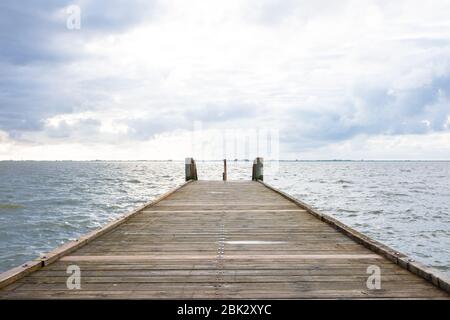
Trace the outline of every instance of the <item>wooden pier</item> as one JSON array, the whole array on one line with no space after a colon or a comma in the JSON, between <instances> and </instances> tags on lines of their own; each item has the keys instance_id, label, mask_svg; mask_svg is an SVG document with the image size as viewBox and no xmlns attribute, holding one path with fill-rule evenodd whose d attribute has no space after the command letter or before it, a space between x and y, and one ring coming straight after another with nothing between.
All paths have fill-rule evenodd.
<instances>
[{"instance_id":1,"label":"wooden pier","mask_svg":"<svg viewBox=\"0 0 450 320\"><path fill-rule=\"evenodd\" d=\"M230 299L249 298L264 299L449 299L450 285L446 277L367 237L256 179L252 181L198 181L195 162L186 162L186 183L156 200L107 225L40 258L0 275L0 299L175 299L179 298ZM80 289L69 289L67 283L69 275L68 267L74 265L80 268ZM380 271L380 288L372 288L367 284L374 268ZM262 177L262 169L254 166L253 177Z\"/></svg>"}]
</instances>

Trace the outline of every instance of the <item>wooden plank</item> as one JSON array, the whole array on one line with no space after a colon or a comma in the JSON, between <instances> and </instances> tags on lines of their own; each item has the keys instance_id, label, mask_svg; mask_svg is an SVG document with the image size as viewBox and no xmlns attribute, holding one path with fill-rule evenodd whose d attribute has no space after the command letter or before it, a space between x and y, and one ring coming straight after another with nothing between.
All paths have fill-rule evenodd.
<instances>
[{"instance_id":1,"label":"wooden plank","mask_svg":"<svg viewBox=\"0 0 450 320\"><path fill-rule=\"evenodd\" d=\"M217 258L217 255L176 255L162 254L160 255L132 255L124 256L120 255L108 256L76 256L72 255L63 257L59 260L68 262L89 261L143 261L166 260L188 260L209 259L213 259ZM267 255L223 255L222 259L229 260L241 260L246 259L263 260L267 259L294 260L320 260L324 259L329 260L333 260L372 259L382 259L382 257L374 254L358 255L343 254L303 255L289 255L269 254Z\"/></svg>"},{"instance_id":2,"label":"wooden plank","mask_svg":"<svg viewBox=\"0 0 450 320\"><path fill-rule=\"evenodd\" d=\"M314 212L257 182L213 181L194 181L159 201L142 209L122 223L70 251L62 250L64 255L56 256L52 262L0 289L1 299L86 299L131 298L136 299L193 298L256 298L315 299L319 298L378 299L396 298L401 299L449 299L448 294L395 263L404 259L402 255L396 256L396 261L388 260L382 253L372 251L372 246L364 246L359 239L348 235L328 220L323 220L325 215ZM75 264L81 268L82 290L68 290L65 286L67 266ZM374 291L366 288L367 268L372 265L380 266L383 289ZM439 284L440 279L411 261L404 261L411 270L419 268L428 280Z\"/></svg>"},{"instance_id":3,"label":"wooden plank","mask_svg":"<svg viewBox=\"0 0 450 320\"><path fill-rule=\"evenodd\" d=\"M30 261L25 263L20 266L13 268L1 274L0 275L0 289L12 284L18 280L31 273L41 268L43 264L39 261Z\"/></svg>"},{"instance_id":4,"label":"wooden plank","mask_svg":"<svg viewBox=\"0 0 450 320\"><path fill-rule=\"evenodd\" d=\"M146 213L171 213L169 214L178 213L221 213L225 212L228 213L235 212L240 213L245 212L243 213L258 212L274 212L278 213L283 212L308 212L304 209L247 209L229 210L223 209L225 210L169 210L171 211L163 210L144 210L141 212Z\"/></svg>"},{"instance_id":5,"label":"wooden plank","mask_svg":"<svg viewBox=\"0 0 450 320\"><path fill-rule=\"evenodd\" d=\"M97 230L95 230L73 241L67 243L59 247L47 254L40 257L35 261L31 261L21 267L17 267L0 274L0 289L30 273L52 263L65 255L80 248L93 240L110 231L125 222L133 216L137 214L142 210L149 206L154 205L166 198L187 184L189 181L147 203L114 221L111 222Z\"/></svg>"},{"instance_id":6,"label":"wooden plank","mask_svg":"<svg viewBox=\"0 0 450 320\"><path fill-rule=\"evenodd\" d=\"M300 207L305 209L309 213L327 223L354 240L368 248L372 251L377 253L394 262L401 267L427 280L437 287L449 293L450 293L450 277L447 276L439 271L429 267L426 267L409 258L404 254L372 239L364 235L334 218L319 212L310 206L279 190L261 181L257 181L266 187L276 192L291 201L295 203Z\"/></svg>"}]
</instances>

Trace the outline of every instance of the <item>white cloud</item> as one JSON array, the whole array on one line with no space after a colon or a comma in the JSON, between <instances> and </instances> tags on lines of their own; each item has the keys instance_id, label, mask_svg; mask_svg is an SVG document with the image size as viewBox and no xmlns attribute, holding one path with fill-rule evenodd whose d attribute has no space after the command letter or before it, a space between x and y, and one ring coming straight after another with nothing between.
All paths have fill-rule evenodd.
<instances>
[{"instance_id":1,"label":"white cloud","mask_svg":"<svg viewBox=\"0 0 450 320\"><path fill-rule=\"evenodd\" d=\"M355 145L342 155L359 157L357 141L365 140L376 158L382 147L370 139L395 135L391 139L401 139L402 135L422 134L424 143L434 134L444 134L448 129L450 82L450 2L433 0L433 6L417 0L389 1L354 0L336 1L276 1L272 0L190 1L174 0L157 2L148 8L139 0L134 6L144 8L133 13L134 21L117 19L124 7L115 2L109 4L104 18L100 19L102 6L86 0L79 2L84 16L91 23L83 23L80 32L59 31L48 41L60 52L70 52L70 58L60 58L64 62L56 65L34 62L24 67L8 66L8 76L14 79L15 86L4 88L12 93L0 99L1 104L12 108L0 112L0 127L20 144L21 139L36 146L46 146L49 155L83 155L95 158L109 158L121 139L137 151L144 142L155 147L144 154L150 158L175 155L166 148L167 137L172 137L172 148L182 150L186 133L198 119L206 126L225 128L244 128L276 124L280 131L282 155L333 157L336 146ZM16 146L10 155L21 158L35 154L29 149ZM50 14L54 24L62 18ZM413 156L405 146L404 157ZM28 122L35 124L34 129L27 130ZM436 157L443 155L436 146ZM84 147L95 142L95 148ZM131 150L128 158L137 156ZM26 92L15 93L18 87ZM127 154L118 151L117 157ZM448 140L438 139L442 144Z\"/></svg>"},{"instance_id":2,"label":"white cloud","mask_svg":"<svg viewBox=\"0 0 450 320\"><path fill-rule=\"evenodd\" d=\"M357 136L351 139L344 141L331 143L325 146L308 150L305 150L300 153L292 153L285 156L289 159L302 159L306 160L325 159L341 159L364 160L445 160L450 159L450 133L446 132L423 135L403 135L391 136L387 135L365 136Z\"/></svg>"},{"instance_id":3,"label":"white cloud","mask_svg":"<svg viewBox=\"0 0 450 320\"><path fill-rule=\"evenodd\" d=\"M108 114L88 111L79 113L63 114L51 117L45 120L45 127L50 130L57 130L63 128L71 127L75 129L86 121L90 120L98 123L98 129L99 133L113 134L117 134L119 135L128 133L130 129L128 126L119 121L124 120L119 118L120 119L111 118Z\"/></svg>"}]
</instances>

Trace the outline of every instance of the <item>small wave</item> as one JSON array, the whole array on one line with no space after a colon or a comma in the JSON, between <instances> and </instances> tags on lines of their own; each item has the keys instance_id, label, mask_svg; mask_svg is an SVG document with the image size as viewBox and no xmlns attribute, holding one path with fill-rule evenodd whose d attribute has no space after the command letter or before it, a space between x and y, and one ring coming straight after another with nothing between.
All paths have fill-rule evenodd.
<instances>
[{"instance_id":1,"label":"small wave","mask_svg":"<svg viewBox=\"0 0 450 320\"><path fill-rule=\"evenodd\" d=\"M25 208L25 206L20 204L8 203L0 203L0 209L18 209Z\"/></svg>"},{"instance_id":2,"label":"small wave","mask_svg":"<svg viewBox=\"0 0 450 320\"><path fill-rule=\"evenodd\" d=\"M103 206L108 210L115 210L122 209L120 206L116 205L109 205L107 206Z\"/></svg>"},{"instance_id":3,"label":"small wave","mask_svg":"<svg viewBox=\"0 0 450 320\"><path fill-rule=\"evenodd\" d=\"M81 201L77 199L59 199L51 201L52 203L52 205L77 205L81 203Z\"/></svg>"},{"instance_id":4,"label":"small wave","mask_svg":"<svg viewBox=\"0 0 450 320\"><path fill-rule=\"evenodd\" d=\"M136 184L141 183L141 181L136 179L132 179L127 181L128 183L132 183Z\"/></svg>"},{"instance_id":5,"label":"small wave","mask_svg":"<svg viewBox=\"0 0 450 320\"><path fill-rule=\"evenodd\" d=\"M336 183L341 184L353 184L353 182L351 181L340 179L336 181Z\"/></svg>"},{"instance_id":6,"label":"small wave","mask_svg":"<svg viewBox=\"0 0 450 320\"><path fill-rule=\"evenodd\" d=\"M384 192L384 195L388 196L392 196L396 197L394 196L408 197L408 194L401 193L391 192Z\"/></svg>"},{"instance_id":7,"label":"small wave","mask_svg":"<svg viewBox=\"0 0 450 320\"><path fill-rule=\"evenodd\" d=\"M339 209L336 211L340 212L347 213L357 213L358 211L347 209Z\"/></svg>"}]
</instances>

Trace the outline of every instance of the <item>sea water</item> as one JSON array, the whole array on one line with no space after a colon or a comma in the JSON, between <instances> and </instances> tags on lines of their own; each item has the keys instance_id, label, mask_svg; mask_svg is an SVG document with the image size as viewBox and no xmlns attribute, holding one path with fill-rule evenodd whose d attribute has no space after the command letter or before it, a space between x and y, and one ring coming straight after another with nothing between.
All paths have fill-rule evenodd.
<instances>
[{"instance_id":1,"label":"sea water","mask_svg":"<svg viewBox=\"0 0 450 320\"><path fill-rule=\"evenodd\" d=\"M325 213L333 216L357 230L418 260L450 275L450 162L297 161L283 162L265 162L265 181ZM16 266L81 235L99 227L182 183L184 179L184 161L97 161L83 162L61 161L26 161L18 162L2 161L0 165L0 272ZM199 179L211 179L218 180L222 178L223 164L219 161L197 161ZM251 180L251 161L228 161L228 180Z\"/></svg>"}]
</instances>

